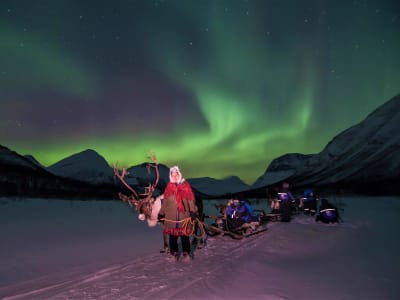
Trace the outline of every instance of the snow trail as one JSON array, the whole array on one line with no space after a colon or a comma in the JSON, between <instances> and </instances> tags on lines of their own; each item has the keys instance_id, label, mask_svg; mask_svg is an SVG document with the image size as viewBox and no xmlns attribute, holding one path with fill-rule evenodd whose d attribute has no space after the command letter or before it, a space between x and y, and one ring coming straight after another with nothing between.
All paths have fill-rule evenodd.
<instances>
[{"instance_id":1,"label":"snow trail","mask_svg":"<svg viewBox=\"0 0 400 300\"><path fill-rule=\"evenodd\" d=\"M379 299L390 300L398 299L400 288L397 282L400 272L400 261L398 255L400 240L397 230L400 226L399 211L400 203L399 198L386 199L350 198L346 209L343 223L332 225L316 223L313 216L296 215L290 223L268 223L268 231L240 240L235 240L228 237L209 237L204 248L194 250L194 260L189 263L180 261L172 263L166 260L167 255L158 253L158 247L154 246L147 254L119 263L113 263L106 267L99 266L96 272L84 273L78 269L60 274L59 278L48 276L33 279L22 289L17 288L22 285L9 286L5 300L26 299L189 299L250 299L255 300L262 299L283 300L289 299L304 300L325 299L330 300ZM161 239L160 235L153 235L153 239ZM145 246L138 241L139 248ZM110 256L116 254L110 251Z\"/></svg>"}]
</instances>

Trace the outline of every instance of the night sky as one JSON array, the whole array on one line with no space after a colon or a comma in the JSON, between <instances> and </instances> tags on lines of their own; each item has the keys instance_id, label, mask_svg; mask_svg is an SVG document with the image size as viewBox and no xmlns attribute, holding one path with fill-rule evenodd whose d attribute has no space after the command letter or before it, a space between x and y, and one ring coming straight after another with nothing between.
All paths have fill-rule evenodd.
<instances>
[{"instance_id":1,"label":"night sky","mask_svg":"<svg viewBox=\"0 0 400 300\"><path fill-rule=\"evenodd\" d=\"M147 161L148 151L154 151L160 162L170 166L178 164L186 178L205 176L220 178L235 174L250 184L264 172L271 160L285 153L318 153L337 134L362 120L376 108L400 92L400 1L368 0L259 0L221 0L139 1L1 0L0 5L0 144L22 154L31 154L45 166L85 149L94 149L112 165L130 166Z\"/></svg>"}]
</instances>

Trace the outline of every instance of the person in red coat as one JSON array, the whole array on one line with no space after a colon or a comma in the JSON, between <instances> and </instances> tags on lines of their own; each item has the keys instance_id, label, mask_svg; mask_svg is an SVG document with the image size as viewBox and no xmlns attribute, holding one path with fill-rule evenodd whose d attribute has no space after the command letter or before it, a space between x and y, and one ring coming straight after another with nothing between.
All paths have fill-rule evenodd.
<instances>
[{"instance_id":1,"label":"person in red coat","mask_svg":"<svg viewBox=\"0 0 400 300\"><path fill-rule=\"evenodd\" d=\"M167 185L164 192L163 200L159 214L159 219L164 221L163 233L169 235L169 243L171 259L176 261L179 257L179 248L178 239L180 238L182 249L182 260L187 261L191 260L190 236L194 233L194 229L191 222L186 222L190 217L193 221L197 215L197 208L195 202L195 197L190 185L183 177L177 165L170 168L170 173L169 175L170 181Z\"/></svg>"}]
</instances>

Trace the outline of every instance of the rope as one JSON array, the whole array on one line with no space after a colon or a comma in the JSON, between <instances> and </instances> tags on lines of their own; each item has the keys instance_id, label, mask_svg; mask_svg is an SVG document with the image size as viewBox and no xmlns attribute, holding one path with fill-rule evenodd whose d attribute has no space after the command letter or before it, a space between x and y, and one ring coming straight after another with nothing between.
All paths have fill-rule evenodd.
<instances>
[{"instance_id":1,"label":"rope","mask_svg":"<svg viewBox=\"0 0 400 300\"><path fill-rule=\"evenodd\" d=\"M195 221L194 219L193 221L191 217L189 217L179 221L167 219L165 218L160 219L160 221L166 221L174 223L183 223L180 228L183 228L185 232L189 233L189 235L193 235L194 238L199 239L203 239L206 237L205 224L201 220L196 217ZM200 230L200 236L196 235L195 230L196 222ZM191 229L189 228L193 228L193 229Z\"/></svg>"}]
</instances>

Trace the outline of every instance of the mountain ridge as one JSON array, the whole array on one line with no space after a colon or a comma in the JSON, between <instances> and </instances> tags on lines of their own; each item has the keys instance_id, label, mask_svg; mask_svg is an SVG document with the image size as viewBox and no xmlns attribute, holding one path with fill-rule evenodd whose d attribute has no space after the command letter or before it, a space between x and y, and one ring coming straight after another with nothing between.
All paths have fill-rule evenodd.
<instances>
[{"instance_id":1,"label":"mountain ridge","mask_svg":"<svg viewBox=\"0 0 400 300\"><path fill-rule=\"evenodd\" d=\"M204 197L229 197L234 194L241 194L260 197L266 197L265 189L284 181L290 182L293 189L298 190L311 186L332 191L355 191L362 192L367 186L369 191L373 186L376 192L387 193L400 193L400 189L396 183L400 181L400 136L398 126L400 122L400 96L398 95L374 110L363 120L338 134L317 154L288 153L278 157L271 162L264 173L251 185L246 184L238 177L234 175L221 179L215 179L211 177L188 178L196 193ZM103 157L93 149L88 149L71 155L46 168L31 155L23 156L5 147L0 145L0 166L10 168L25 170L35 173L56 176L57 180L68 179L94 186L107 186L113 190L119 190L127 192L125 187L115 178L113 169ZM128 174L125 179L127 183L142 191L150 183L154 183L156 177L154 168L148 168L148 162L143 163L127 168ZM159 185L156 192L160 194L169 180L169 167L159 163ZM0 174L0 182L7 182L7 174Z\"/></svg>"},{"instance_id":2,"label":"mountain ridge","mask_svg":"<svg viewBox=\"0 0 400 300\"><path fill-rule=\"evenodd\" d=\"M338 134L328 143L320 153L311 155L287 154L274 159L267 169L266 173L290 167L296 172L284 180L292 182L296 188L303 188L307 186L328 187L334 185L339 185L348 189L353 185L355 190L361 190L369 185L377 185L377 190L381 190L385 184L380 184L387 179L390 184L399 177L400 161L400 133L398 127L400 123L400 96L398 95L376 109L363 120Z\"/></svg>"}]
</instances>

